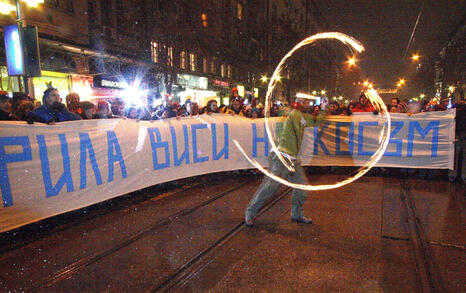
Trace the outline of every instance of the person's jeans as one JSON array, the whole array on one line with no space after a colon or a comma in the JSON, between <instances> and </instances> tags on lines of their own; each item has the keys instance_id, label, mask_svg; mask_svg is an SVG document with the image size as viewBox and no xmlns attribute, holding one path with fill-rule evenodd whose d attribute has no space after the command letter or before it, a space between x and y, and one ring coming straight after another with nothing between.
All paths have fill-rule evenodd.
<instances>
[{"instance_id":1,"label":"person's jeans","mask_svg":"<svg viewBox=\"0 0 466 293\"><path fill-rule=\"evenodd\" d=\"M246 214L252 218L253 218L264 205L268 199L275 195L279 190L280 183L266 176L251 200L246 210ZM284 166L275 153L271 153L269 156L269 164L271 173L277 176L288 180L293 183L302 184L307 184L307 178L304 170L301 166L299 160L293 161L295 170L295 173L291 175L288 169ZM303 205L306 200L306 191L299 189L294 189L293 191L291 205L291 217L295 219L298 218L303 217Z\"/></svg>"}]
</instances>

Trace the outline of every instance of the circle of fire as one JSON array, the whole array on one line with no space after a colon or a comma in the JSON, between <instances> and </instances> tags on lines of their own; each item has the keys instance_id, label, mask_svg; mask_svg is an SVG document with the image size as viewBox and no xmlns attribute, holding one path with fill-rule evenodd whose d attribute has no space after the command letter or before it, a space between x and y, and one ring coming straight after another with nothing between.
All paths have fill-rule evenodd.
<instances>
[{"instance_id":1,"label":"circle of fire","mask_svg":"<svg viewBox=\"0 0 466 293\"><path fill-rule=\"evenodd\" d=\"M388 145L391 127L390 116L384 103L380 97L374 89L370 89L365 92L366 96L382 116L384 122L379 135L379 147L376 152L372 155L365 165L360 168L354 176L334 184L320 185L310 185L293 183L273 174L260 165L257 161L249 157L236 140L233 141L240 151L252 165L258 169L268 177L290 187L305 190L324 190L338 188L354 181L358 179L368 172L382 157ZM284 159L283 155L278 150L272 136L268 121L270 113L268 112L270 99L286 60L292 56L297 50L318 40L325 39L337 39L360 53L364 50L363 45L353 38L341 33L335 32L328 32L326 33L320 33L310 36L299 43L283 57L273 74L269 83L265 103L265 126L268 138L273 150L284 166L290 171L294 171L293 165Z\"/></svg>"}]
</instances>

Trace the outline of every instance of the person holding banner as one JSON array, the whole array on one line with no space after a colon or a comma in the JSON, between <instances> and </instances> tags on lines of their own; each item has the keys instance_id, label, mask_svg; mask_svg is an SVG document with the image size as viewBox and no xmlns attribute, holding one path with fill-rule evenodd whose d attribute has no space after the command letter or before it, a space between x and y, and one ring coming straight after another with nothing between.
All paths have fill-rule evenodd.
<instances>
[{"instance_id":1,"label":"person holding banner","mask_svg":"<svg viewBox=\"0 0 466 293\"><path fill-rule=\"evenodd\" d=\"M278 146L278 150L283 157L294 167L294 172L290 172L286 166L282 163L276 154L272 151L269 156L270 170L273 174L282 178L288 177L291 182L299 184L307 184L307 176L297 157L301 147L305 128L319 125L323 120L326 114L323 111L316 115L307 114L310 108L309 100L298 98L295 102L295 109L291 111L284 123L282 131L279 138ZM277 190L280 183L268 177L266 177L247 206L245 214L245 225L249 227L253 226L253 219L269 198L273 196ZM299 189L294 189L292 196L291 219L293 222L311 224L312 220L303 216L303 205L306 199L306 191Z\"/></svg>"},{"instance_id":2,"label":"person holding banner","mask_svg":"<svg viewBox=\"0 0 466 293\"><path fill-rule=\"evenodd\" d=\"M43 98L43 105L37 109L33 111L29 112L27 121L31 124L36 121L38 122L50 124L55 124L55 122L70 121L75 120L79 120L82 118L80 116L74 113L68 111L65 105L61 102L62 100L59 94L58 90L50 86L44 91Z\"/></svg>"}]
</instances>

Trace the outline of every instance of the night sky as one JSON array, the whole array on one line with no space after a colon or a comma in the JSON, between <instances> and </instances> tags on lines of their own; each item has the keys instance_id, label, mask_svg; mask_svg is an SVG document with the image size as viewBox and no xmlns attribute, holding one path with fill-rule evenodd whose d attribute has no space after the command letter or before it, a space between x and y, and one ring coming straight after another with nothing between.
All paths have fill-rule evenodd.
<instances>
[{"instance_id":1,"label":"night sky","mask_svg":"<svg viewBox=\"0 0 466 293\"><path fill-rule=\"evenodd\" d=\"M364 44L366 50L360 57L360 65L364 76L375 82L376 87L393 87L398 79L403 76L406 69L406 65L412 53L418 52L425 61L427 57L438 56L439 52L444 46L448 36L465 15L466 7L466 0L455 0L425 1L414 39L404 63L403 57L421 6L422 1L404 0L353 0L349 1L335 0L326 0L324 1L316 1L321 10L325 14L331 30L345 33L351 35Z\"/></svg>"}]
</instances>

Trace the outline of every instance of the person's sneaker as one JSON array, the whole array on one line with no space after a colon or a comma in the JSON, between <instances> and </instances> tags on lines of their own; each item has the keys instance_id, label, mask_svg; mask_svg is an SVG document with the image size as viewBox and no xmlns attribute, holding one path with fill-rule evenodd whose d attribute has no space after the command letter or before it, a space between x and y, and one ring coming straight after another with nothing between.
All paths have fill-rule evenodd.
<instances>
[{"instance_id":1,"label":"person's sneaker","mask_svg":"<svg viewBox=\"0 0 466 293\"><path fill-rule=\"evenodd\" d=\"M245 215L245 225L248 227L252 227L253 225L253 218L251 216L247 215Z\"/></svg>"},{"instance_id":2,"label":"person's sneaker","mask_svg":"<svg viewBox=\"0 0 466 293\"><path fill-rule=\"evenodd\" d=\"M304 217L292 218L291 220L292 222L301 223L308 224L312 224L312 220L307 218L303 216Z\"/></svg>"}]
</instances>

